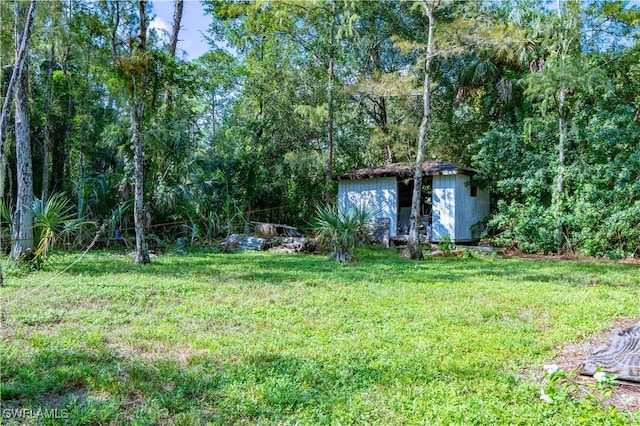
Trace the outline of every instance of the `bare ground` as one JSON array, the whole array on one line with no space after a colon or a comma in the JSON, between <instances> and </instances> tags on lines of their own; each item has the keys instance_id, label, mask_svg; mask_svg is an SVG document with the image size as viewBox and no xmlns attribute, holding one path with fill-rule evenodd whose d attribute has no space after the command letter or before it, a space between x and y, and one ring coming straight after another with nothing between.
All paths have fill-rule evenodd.
<instances>
[{"instance_id":1,"label":"bare ground","mask_svg":"<svg viewBox=\"0 0 640 426\"><path fill-rule=\"evenodd\" d=\"M505 249L501 252L508 258L517 258L537 260L550 260L563 261L586 262L618 263L631 264L636 264L640 265L640 256L634 255L621 259L614 260L606 258L602 258L592 257L568 251L557 254L528 254L516 249Z\"/></svg>"},{"instance_id":2,"label":"bare ground","mask_svg":"<svg viewBox=\"0 0 640 426\"><path fill-rule=\"evenodd\" d=\"M556 348L558 354L553 359L549 360L548 364L556 364L561 369L567 372L572 371L578 371L584 361L591 352L610 339L612 330L616 328L625 329L635 325L640 321L640 319L625 319L614 322L613 327L601 333L596 334L579 343L574 343L562 346ZM640 411L640 383L635 384L630 382L618 382L611 396L606 403L614 405L619 409L626 409L630 411ZM583 382L594 381L590 376L578 376L577 379Z\"/></svg>"}]
</instances>

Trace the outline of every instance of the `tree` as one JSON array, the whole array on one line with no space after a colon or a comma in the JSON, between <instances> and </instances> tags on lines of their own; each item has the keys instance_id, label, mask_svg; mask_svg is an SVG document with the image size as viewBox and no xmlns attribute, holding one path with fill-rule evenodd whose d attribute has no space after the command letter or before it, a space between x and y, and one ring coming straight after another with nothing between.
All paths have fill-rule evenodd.
<instances>
[{"instance_id":1,"label":"tree","mask_svg":"<svg viewBox=\"0 0 640 426\"><path fill-rule=\"evenodd\" d=\"M32 83L37 92L44 91L42 101L34 102L35 116L39 118L38 106L42 104L43 124L39 119L33 127L36 132L35 139L39 139L39 133L36 129L41 123L42 131L41 183L40 188L41 199L45 204L49 196L51 181L51 155L52 139L54 132L53 122L55 111L54 98L58 97L58 93L54 93L54 71L60 70L58 57L63 57L65 49L69 49L69 43L64 44L64 36L69 34L68 23L71 19L64 19L65 5L63 0L52 2L47 2L40 8L44 7L44 13L40 13L42 31L36 33L36 37L33 43L32 51L36 61L40 61L40 72L36 72ZM37 98L36 92L32 98ZM37 169L33 172L37 176ZM36 160L40 159L36 155Z\"/></svg>"},{"instance_id":2,"label":"tree","mask_svg":"<svg viewBox=\"0 0 640 426\"><path fill-rule=\"evenodd\" d=\"M407 256L412 259L423 259L422 248L420 242L419 230L420 220L420 206L422 195L422 182L423 174L422 167L426 136L428 129L431 112L431 94L430 90L431 74L431 65L433 57L433 42L435 23L433 12L436 5L435 1L431 0L422 0L422 5L425 13L428 19L428 35L426 53L426 57L424 61L423 102L423 113L417 145L416 158L414 169L414 184L410 216L410 227L407 245Z\"/></svg>"},{"instance_id":3,"label":"tree","mask_svg":"<svg viewBox=\"0 0 640 426\"><path fill-rule=\"evenodd\" d=\"M15 121L17 184L16 204L13 216L13 224L11 258L15 260L33 249L33 220L32 207L34 195L33 190L33 170L31 154L31 147L29 121L29 80L27 51L29 51L29 39L31 31L28 26L32 25L36 4L33 0L27 12L25 5L20 2L15 2L16 45L20 47L16 53L16 64L19 68L15 98ZM21 52L24 56L20 57Z\"/></svg>"},{"instance_id":4,"label":"tree","mask_svg":"<svg viewBox=\"0 0 640 426\"><path fill-rule=\"evenodd\" d=\"M28 49L37 4L37 0L32 0L26 14L26 21L22 26L23 30L22 34L19 34L20 25L19 21L20 17L25 17L18 9L18 4L15 5L16 9L15 21L16 29L16 50L16 57L0 114L0 156L4 165L5 159L5 151L4 149L7 132L6 128L9 120L10 106L16 90L23 82L23 74L28 75L27 63ZM28 247L29 237L28 232L23 225L22 227L18 227L18 231L24 231L24 241L25 245L15 246L15 252L12 244L12 256L17 256L25 251ZM3 278L2 265L0 261L0 286L3 286ZM23 199L20 206L20 212L25 211L24 204L27 200ZM25 225L29 219L28 212L23 218ZM4 166L2 172L3 175L0 180L4 180ZM23 237L19 234L18 239L22 242ZM33 244L33 235L31 232L31 244ZM31 196L33 199L33 189L31 186ZM24 107L24 99L22 99L21 106ZM4 194L0 194L0 197L4 197ZM31 224L28 225L30 230Z\"/></svg>"},{"instance_id":5,"label":"tree","mask_svg":"<svg viewBox=\"0 0 640 426\"><path fill-rule=\"evenodd\" d=\"M132 102L131 111L133 126L133 137L135 170L134 221L136 241L135 263L140 264L151 263L144 233L144 174L143 131L144 109L147 84L147 45L146 41L147 35L147 25L146 0L139 0L138 7L140 21L137 51L130 59L134 59L135 71L131 71L131 98Z\"/></svg>"},{"instance_id":6,"label":"tree","mask_svg":"<svg viewBox=\"0 0 640 426\"><path fill-rule=\"evenodd\" d=\"M171 61L175 60L178 39L183 11L183 0L174 0L174 10L171 36L168 48L169 57ZM171 107L171 88L167 86L164 93L163 110L163 115L166 117Z\"/></svg>"},{"instance_id":7,"label":"tree","mask_svg":"<svg viewBox=\"0 0 640 426\"><path fill-rule=\"evenodd\" d=\"M144 231L145 224L144 197L144 138L145 106L150 60L147 50L147 0L139 0L135 3L117 1L107 2L105 6L110 17L110 45L116 73L121 83L126 87L131 129L130 139L133 152L134 191L134 224L136 240L136 247L134 260L135 264L143 264L150 263L150 259ZM121 30L121 23L126 26L129 32L127 41L120 40ZM137 30L137 36L132 34Z\"/></svg>"},{"instance_id":8,"label":"tree","mask_svg":"<svg viewBox=\"0 0 640 426\"><path fill-rule=\"evenodd\" d=\"M15 60L8 86L4 98L0 115L0 155L4 155L4 149L7 132L7 126L10 114L10 108L16 88L24 70L28 55L28 48L37 4L37 0L31 0L28 13L26 17L26 22L23 26L23 33L19 36L20 44L16 46L16 51Z\"/></svg>"},{"instance_id":9,"label":"tree","mask_svg":"<svg viewBox=\"0 0 640 426\"><path fill-rule=\"evenodd\" d=\"M381 162L390 163L405 160L415 148L415 143L407 143L417 139L418 132L414 123L415 99L413 95L414 77L409 71L416 62L416 52L404 52L401 47L405 40L413 40L417 33L414 29L422 24L423 18L421 10L417 13L404 2L355 2L355 12L358 18L354 25L354 37L343 47L347 52L347 59L342 61L349 65L347 79L357 83L347 84L343 89L350 97L350 105L356 104L355 110L359 112L363 123L373 121L374 125L368 135L365 126L361 126L363 135L367 137L366 145L359 148L376 163L365 163L364 166L377 165Z\"/></svg>"}]
</instances>

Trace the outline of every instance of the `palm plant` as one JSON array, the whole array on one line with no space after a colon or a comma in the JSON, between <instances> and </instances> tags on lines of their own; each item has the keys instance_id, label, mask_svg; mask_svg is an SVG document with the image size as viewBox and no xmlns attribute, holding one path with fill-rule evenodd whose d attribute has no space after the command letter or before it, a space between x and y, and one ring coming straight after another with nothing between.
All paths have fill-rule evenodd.
<instances>
[{"instance_id":1,"label":"palm plant","mask_svg":"<svg viewBox=\"0 0 640 426\"><path fill-rule=\"evenodd\" d=\"M130 228L130 218L132 210L133 204L132 200L120 202L111 210L109 217L107 221L107 231L108 235L115 236L117 230L118 234L124 229ZM122 239L124 240L126 245L126 239Z\"/></svg>"},{"instance_id":2,"label":"palm plant","mask_svg":"<svg viewBox=\"0 0 640 426\"><path fill-rule=\"evenodd\" d=\"M359 205L353 206L347 209L335 205L331 206L317 206L313 225L318 235L319 243L328 245L332 253L331 257L336 260L343 262L356 260L353 252L357 244L367 239L370 228L370 223L381 210L377 207L372 207L366 204L362 203Z\"/></svg>"},{"instance_id":3,"label":"palm plant","mask_svg":"<svg viewBox=\"0 0 640 426\"><path fill-rule=\"evenodd\" d=\"M36 245L33 255L33 262L36 267L40 266L47 257L51 249L55 243L57 237L64 233L71 231L80 225L80 220L75 220L73 208L69 203L68 199L61 194L54 194L45 202L39 199L34 199L33 205L34 229L34 241Z\"/></svg>"},{"instance_id":4,"label":"palm plant","mask_svg":"<svg viewBox=\"0 0 640 426\"><path fill-rule=\"evenodd\" d=\"M10 209L6 205L4 201L0 197L0 257L4 253L4 249L11 246L11 236L12 218Z\"/></svg>"}]
</instances>

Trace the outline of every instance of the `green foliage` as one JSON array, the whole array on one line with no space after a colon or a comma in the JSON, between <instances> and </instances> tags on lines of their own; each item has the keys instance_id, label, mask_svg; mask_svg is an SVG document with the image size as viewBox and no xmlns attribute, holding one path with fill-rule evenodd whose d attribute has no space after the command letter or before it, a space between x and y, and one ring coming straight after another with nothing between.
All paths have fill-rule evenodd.
<instances>
[{"instance_id":1,"label":"green foliage","mask_svg":"<svg viewBox=\"0 0 640 426\"><path fill-rule=\"evenodd\" d=\"M118 203L111 211L106 222L106 228L108 235L114 235L115 231L118 230L126 229L131 227L131 219L130 219L133 209L133 200L126 202Z\"/></svg>"},{"instance_id":2,"label":"green foliage","mask_svg":"<svg viewBox=\"0 0 640 426\"><path fill-rule=\"evenodd\" d=\"M618 396L625 408L617 410L613 404L612 397L616 393L615 375L604 373L599 367L593 377L593 382L582 379L578 376L577 370L566 372L553 363L552 365L545 365L545 386L540 393L540 399L548 405L573 405L583 413L584 418L594 419L606 412L610 417L610 424L626 425L634 423L633 414L627 407L623 397Z\"/></svg>"},{"instance_id":3,"label":"green foliage","mask_svg":"<svg viewBox=\"0 0 640 426\"><path fill-rule=\"evenodd\" d=\"M454 248L450 237L446 236L440 239L439 246L440 250L446 255L450 254Z\"/></svg>"},{"instance_id":4,"label":"green foliage","mask_svg":"<svg viewBox=\"0 0 640 426\"><path fill-rule=\"evenodd\" d=\"M36 198L33 204L33 214L34 222L33 231L35 248L33 252L33 256L28 262L37 268L40 268L48 258L51 250L59 238L69 234L71 232L78 229L83 222L74 218L74 214L73 209L68 200L63 194L55 193L45 202Z\"/></svg>"},{"instance_id":5,"label":"green foliage","mask_svg":"<svg viewBox=\"0 0 640 426\"><path fill-rule=\"evenodd\" d=\"M549 253L555 250L555 225L553 217L550 213L549 209L539 205L535 199L528 199L528 203L522 204L515 202L507 204L503 201L498 202L498 210L488 222L488 230L494 236L494 242L497 246L518 248L526 253Z\"/></svg>"},{"instance_id":6,"label":"green foliage","mask_svg":"<svg viewBox=\"0 0 640 426\"><path fill-rule=\"evenodd\" d=\"M0 197L0 245L2 246L3 250L7 247L11 246L12 221L10 209L6 205L4 201Z\"/></svg>"},{"instance_id":7,"label":"green foliage","mask_svg":"<svg viewBox=\"0 0 640 426\"><path fill-rule=\"evenodd\" d=\"M418 89L422 80L426 23L419 2L349 1L237 2L205 0L204 7L213 17L208 33L212 49L195 61L169 58L165 39L150 29L145 57L136 54L137 4L133 2L41 2L31 44L31 136L35 141L44 141L47 93L52 94L49 115L49 164L42 165L41 144L34 144L34 192L42 193L43 169L50 173L48 193L68 193L77 217L106 218L112 231L119 225L127 229L133 225L132 209L121 209L132 199L133 159L131 144L130 77L146 70L148 91L144 100L145 208L155 224L177 222L177 226L151 230L169 240L186 233L199 245L243 227L245 218L306 226L318 203L330 198L337 184L326 178L329 98L333 107L334 134L333 173L415 158L415 143L422 112ZM598 256L624 257L639 247L635 217L640 194L639 112L640 75L638 47L639 9L617 1L559 2L562 13L539 2L525 1L463 3L447 1L435 8L437 57L432 64L432 117L425 155L427 159L438 159L483 169L492 195L492 211L498 212L489 229L496 242L538 253L553 250L548 237L554 226L547 220L550 210L562 220L568 249ZM558 93L564 90L567 137L565 146L564 195L552 201L558 175ZM12 206L16 160L10 133L4 151L9 169L3 201ZM12 47L14 30L11 18L0 21L0 45ZM0 51L1 82L6 84L12 64L11 48ZM164 90L171 89L173 107L164 112ZM332 91L328 87L328 59L334 60ZM12 4L3 1L0 12L12 17Z\"/></svg>"},{"instance_id":8,"label":"green foliage","mask_svg":"<svg viewBox=\"0 0 640 426\"><path fill-rule=\"evenodd\" d=\"M369 225L379 212L380 208L362 203L345 209L338 205L316 206L316 214L312 224L316 232L320 243L328 245L332 253L332 257L337 260L342 262L355 260L354 251L355 247L368 239Z\"/></svg>"}]
</instances>

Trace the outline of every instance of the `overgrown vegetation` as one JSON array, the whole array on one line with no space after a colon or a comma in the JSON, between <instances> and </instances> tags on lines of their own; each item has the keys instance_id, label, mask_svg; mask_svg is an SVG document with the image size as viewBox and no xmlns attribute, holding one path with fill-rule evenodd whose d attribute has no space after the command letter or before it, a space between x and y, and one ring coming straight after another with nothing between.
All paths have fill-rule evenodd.
<instances>
[{"instance_id":1,"label":"overgrown vegetation","mask_svg":"<svg viewBox=\"0 0 640 426\"><path fill-rule=\"evenodd\" d=\"M3 320L1 354L3 408L66 408L65 424L297 424L561 424L634 424L640 417L584 404L560 403L548 404L540 400L541 371L562 344L579 342L594 333L610 329L617 318L640 318L640 284L637 264L551 262L490 258L435 258L419 263L403 260L385 250L361 249L358 263L344 266L320 256L255 253L214 254L203 252L179 256L161 256L143 269L133 268L129 258L112 253L92 253L58 278L53 271L39 271L23 277L9 275L2 293ZM54 269L61 269L76 257L54 258Z\"/></svg>"},{"instance_id":2,"label":"overgrown vegetation","mask_svg":"<svg viewBox=\"0 0 640 426\"><path fill-rule=\"evenodd\" d=\"M34 199L32 207L33 221L33 249L24 254L18 259L18 263L31 268L41 269L56 246L63 240L69 248L74 245L77 241L84 242L83 226L88 225L92 228L96 228L94 223L89 224L80 219L75 218L74 212L67 198L61 194L53 194L48 200ZM2 235L7 242L11 239L9 235L13 224L8 210L0 201L0 225L3 229ZM5 247L9 247L8 243Z\"/></svg>"},{"instance_id":3,"label":"overgrown vegetation","mask_svg":"<svg viewBox=\"0 0 640 426\"><path fill-rule=\"evenodd\" d=\"M369 1L238 2L203 0L204 8L213 20L206 35L212 40L210 52L192 61L170 52L166 35L153 24L146 33L139 26L153 18L153 3L140 0L114 1L39 1L29 47L28 91L20 91L22 105L28 106L29 128L17 134L16 117L8 117L0 164L0 191L9 214L18 206L18 166L26 153L32 153L32 188L26 204L41 194L65 193L77 218L99 222L117 216L123 236L132 236L134 189L142 185L144 223L157 238L173 241L179 237L198 243L225 236L248 221L264 221L306 227L318 204L332 198L336 188L332 176L359 168L415 159L422 100L417 94L423 82L427 21L419 2ZM497 243L529 252L574 251L596 256L626 257L640 247L640 69L638 6L610 0L558 1L551 6L535 0L462 2L424 0L434 6L435 30L430 119L425 142L425 160L438 159L483 170L492 194L494 216L486 235ZM14 61L15 34L24 21L13 22L15 2L0 2L0 66L0 92L4 95ZM135 185L135 152L131 149L134 133L144 149L144 183ZM133 81L146 82L143 96L132 98Z\"/></svg>"}]
</instances>

